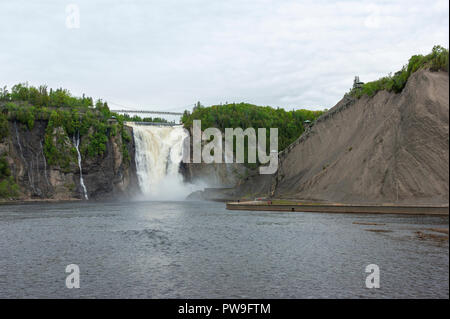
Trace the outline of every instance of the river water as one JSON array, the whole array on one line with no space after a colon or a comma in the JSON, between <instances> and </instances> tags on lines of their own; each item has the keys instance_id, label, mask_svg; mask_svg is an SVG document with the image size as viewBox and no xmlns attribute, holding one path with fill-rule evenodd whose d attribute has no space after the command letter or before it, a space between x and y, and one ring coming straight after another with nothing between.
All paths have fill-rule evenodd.
<instances>
[{"instance_id":1,"label":"river water","mask_svg":"<svg viewBox=\"0 0 450 319\"><path fill-rule=\"evenodd\" d=\"M429 228L448 228L448 217L270 212L226 211L223 203L201 202L114 202L108 203L81 202L0 206L0 298L16 297L97 298L369 298L449 298L449 251L448 240L425 240L418 238L416 232ZM380 269L380 289L365 288L365 266L376 263ZM68 289L65 285L67 264L77 264L80 269L80 289ZM353 224L355 222L386 224L376 226ZM375 232L366 230L380 229L386 232Z\"/></svg>"}]
</instances>

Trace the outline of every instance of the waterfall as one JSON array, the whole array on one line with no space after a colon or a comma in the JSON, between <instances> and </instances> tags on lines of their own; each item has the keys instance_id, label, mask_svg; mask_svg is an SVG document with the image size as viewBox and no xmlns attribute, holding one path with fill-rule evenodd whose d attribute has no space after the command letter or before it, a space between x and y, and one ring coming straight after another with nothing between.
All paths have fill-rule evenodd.
<instances>
[{"instance_id":1,"label":"waterfall","mask_svg":"<svg viewBox=\"0 0 450 319\"><path fill-rule=\"evenodd\" d=\"M179 171L179 166L183 157L183 140L188 137L188 132L181 126L165 126L141 125L129 123L133 128L133 132L136 150L135 155L138 182L143 195L144 199L165 200L182 200L193 191L193 185L188 185L183 182L183 178Z\"/></svg>"},{"instance_id":2,"label":"waterfall","mask_svg":"<svg viewBox=\"0 0 450 319\"><path fill-rule=\"evenodd\" d=\"M86 187L84 183L82 172L81 159L81 155L79 149L79 145L80 141L79 132L77 132L77 136L76 140L74 135L73 138L73 142L77 152L78 156L78 164L80 172L80 184L83 190L84 196L86 200L88 200L88 196Z\"/></svg>"},{"instance_id":3,"label":"waterfall","mask_svg":"<svg viewBox=\"0 0 450 319\"><path fill-rule=\"evenodd\" d=\"M47 172L47 168L46 159L43 148L42 141L38 141L40 142L41 153L43 158L44 168L44 175L48 186L52 186L51 185L48 179Z\"/></svg>"}]
</instances>

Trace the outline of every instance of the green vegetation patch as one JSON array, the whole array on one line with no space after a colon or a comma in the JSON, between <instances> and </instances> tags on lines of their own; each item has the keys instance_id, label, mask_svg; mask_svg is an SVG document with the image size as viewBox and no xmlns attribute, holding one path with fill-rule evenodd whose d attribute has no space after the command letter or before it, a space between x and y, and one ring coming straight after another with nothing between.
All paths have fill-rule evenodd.
<instances>
[{"instance_id":1,"label":"green vegetation patch","mask_svg":"<svg viewBox=\"0 0 450 319\"><path fill-rule=\"evenodd\" d=\"M73 138L79 136L81 141L80 152L83 157L92 157L102 156L106 150L106 145L110 136L115 136L119 133L124 139L124 144L130 142L129 134L124 131L123 122L128 117L110 112L107 103L97 99L94 106L92 97L73 97L69 91L64 89L48 90L46 86L32 87L25 83L14 85L10 92L6 87L0 88L0 139L8 135L8 121L17 121L25 125L29 130L33 129L36 120L43 120L48 121L45 134L44 145L44 152L49 164L59 165L64 169L70 169L70 164L76 161L76 150L73 144ZM125 160L130 161L127 147L123 144L122 150Z\"/></svg>"},{"instance_id":2,"label":"green vegetation patch","mask_svg":"<svg viewBox=\"0 0 450 319\"><path fill-rule=\"evenodd\" d=\"M9 122L6 115L2 113L0 113L0 142L2 142L6 136L7 137L9 134Z\"/></svg>"},{"instance_id":3,"label":"green vegetation patch","mask_svg":"<svg viewBox=\"0 0 450 319\"><path fill-rule=\"evenodd\" d=\"M245 103L236 103L204 107L198 102L191 113L186 110L182 118L182 122L185 128L190 129L192 128L194 120L201 120L202 130L211 127L219 128L223 133L226 128L241 128L244 130L247 128L254 128L257 134L257 128L267 128L266 133L267 134L266 141L269 141L270 128L278 128L278 143L279 151L283 150L298 138L305 131L304 121L308 120L312 122L321 115L324 111L313 111L304 109L288 111L281 108L273 108L269 106L261 106ZM247 163L247 147L245 147L245 161L249 167L255 166Z\"/></svg>"},{"instance_id":4,"label":"green vegetation patch","mask_svg":"<svg viewBox=\"0 0 450 319\"><path fill-rule=\"evenodd\" d=\"M124 121L135 122L144 122L163 123L168 123L175 124L175 122L173 121L169 121L163 118L155 117L154 118L150 117L144 117L142 118L136 115L131 117L129 114L125 114L121 115L117 115Z\"/></svg>"},{"instance_id":5,"label":"green vegetation patch","mask_svg":"<svg viewBox=\"0 0 450 319\"><path fill-rule=\"evenodd\" d=\"M19 192L19 188L18 186L11 175L11 171L9 167L9 165L5 157L5 153L0 156L0 198L14 198L18 196Z\"/></svg>"},{"instance_id":6,"label":"green vegetation patch","mask_svg":"<svg viewBox=\"0 0 450 319\"><path fill-rule=\"evenodd\" d=\"M432 52L427 55L414 55L409 59L409 63L393 75L390 74L387 76L375 81L365 83L360 87L353 87L349 93L353 97L359 98L365 95L371 97L381 90L398 93L402 91L406 84L411 74L421 69L429 68L432 71L437 71L442 70L448 72L449 70L449 50L437 45L433 47Z\"/></svg>"}]
</instances>

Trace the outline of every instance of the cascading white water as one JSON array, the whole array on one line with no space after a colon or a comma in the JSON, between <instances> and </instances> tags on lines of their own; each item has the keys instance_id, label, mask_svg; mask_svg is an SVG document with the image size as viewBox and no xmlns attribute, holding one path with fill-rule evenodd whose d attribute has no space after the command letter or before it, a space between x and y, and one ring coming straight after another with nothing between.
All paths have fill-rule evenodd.
<instances>
[{"instance_id":1,"label":"cascading white water","mask_svg":"<svg viewBox=\"0 0 450 319\"><path fill-rule=\"evenodd\" d=\"M80 184L82 187L84 194L85 199L88 200L88 196L86 187L84 183L82 172L81 159L81 155L79 149L79 143L80 141L79 132L78 131L77 136L76 140L74 135L73 138L73 142L77 152L78 156L78 164L80 172Z\"/></svg>"},{"instance_id":2,"label":"cascading white water","mask_svg":"<svg viewBox=\"0 0 450 319\"><path fill-rule=\"evenodd\" d=\"M166 200L183 200L192 190L193 185L188 185L183 182L183 178L179 171L179 166L183 157L183 140L188 137L188 132L181 126L161 126L130 124L133 128L133 132L136 150L135 151L135 160L139 185L145 199Z\"/></svg>"}]
</instances>

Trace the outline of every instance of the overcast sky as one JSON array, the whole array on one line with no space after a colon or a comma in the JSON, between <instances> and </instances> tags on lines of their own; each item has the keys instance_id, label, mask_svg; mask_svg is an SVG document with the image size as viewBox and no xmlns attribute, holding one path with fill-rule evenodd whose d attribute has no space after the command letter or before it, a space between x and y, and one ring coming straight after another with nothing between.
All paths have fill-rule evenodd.
<instances>
[{"instance_id":1,"label":"overcast sky","mask_svg":"<svg viewBox=\"0 0 450 319\"><path fill-rule=\"evenodd\" d=\"M77 95L86 94L109 102L131 107L166 110L182 110L199 100L205 105L241 101L262 105L280 106L287 109L298 108L320 109L332 107L352 85L353 77L358 74L362 81L374 80L390 72L399 70L412 54L429 52L435 43L448 47L449 27L449 9L447 0L377 1L203 0L70 1L56 0L50 1L0 0L0 86L28 81L32 85L46 84L52 87L65 87ZM79 28L76 28L76 12L79 8Z\"/></svg>"}]
</instances>

